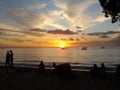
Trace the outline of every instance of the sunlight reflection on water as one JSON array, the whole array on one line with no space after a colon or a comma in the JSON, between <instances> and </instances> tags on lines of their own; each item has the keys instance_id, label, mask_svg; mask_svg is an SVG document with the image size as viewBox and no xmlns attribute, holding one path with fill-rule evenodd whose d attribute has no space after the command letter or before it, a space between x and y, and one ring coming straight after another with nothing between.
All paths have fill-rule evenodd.
<instances>
[{"instance_id":1,"label":"sunlight reflection on water","mask_svg":"<svg viewBox=\"0 0 120 90\"><path fill-rule=\"evenodd\" d=\"M45 62L65 62L78 63L91 64L95 63L100 64L102 62L106 63L107 64L116 64L120 63L120 47L107 47L104 49L99 48L101 47L88 47L88 49L86 50L81 50L81 47L75 47L73 48L68 48L64 50L60 48L6 48L2 49L1 47L0 52L0 60L1 60L0 62L4 62L5 61L5 57L6 51L12 49L14 53L14 62L19 63L24 63L35 64L39 63L39 61L43 60Z\"/></svg>"}]
</instances>

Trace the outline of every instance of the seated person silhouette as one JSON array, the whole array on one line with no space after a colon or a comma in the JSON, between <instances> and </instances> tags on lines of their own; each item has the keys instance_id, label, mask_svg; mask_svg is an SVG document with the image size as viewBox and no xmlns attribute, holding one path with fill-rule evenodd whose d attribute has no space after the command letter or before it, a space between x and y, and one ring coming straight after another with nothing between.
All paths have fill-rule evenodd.
<instances>
[{"instance_id":1,"label":"seated person silhouette","mask_svg":"<svg viewBox=\"0 0 120 90\"><path fill-rule=\"evenodd\" d=\"M54 61L53 66L54 70L56 67L56 63Z\"/></svg>"},{"instance_id":2,"label":"seated person silhouette","mask_svg":"<svg viewBox=\"0 0 120 90\"><path fill-rule=\"evenodd\" d=\"M40 61L39 68L39 73L43 73L45 70L45 66L43 62L44 61Z\"/></svg>"},{"instance_id":3,"label":"seated person silhouette","mask_svg":"<svg viewBox=\"0 0 120 90\"><path fill-rule=\"evenodd\" d=\"M55 67L55 71L57 75L57 76L65 78L72 78L73 76L70 64L66 63L58 65Z\"/></svg>"},{"instance_id":4,"label":"seated person silhouette","mask_svg":"<svg viewBox=\"0 0 120 90\"><path fill-rule=\"evenodd\" d=\"M100 71L97 65L95 64L94 63L93 67L90 72L91 72L91 76L94 77L99 77L99 73Z\"/></svg>"},{"instance_id":5,"label":"seated person silhouette","mask_svg":"<svg viewBox=\"0 0 120 90\"><path fill-rule=\"evenodd\" d=\"M100 72L100 77L101 77L105 78L106 76L106 68L104 64L105 63L101 63Z\"/></svg>"}]
</instances>

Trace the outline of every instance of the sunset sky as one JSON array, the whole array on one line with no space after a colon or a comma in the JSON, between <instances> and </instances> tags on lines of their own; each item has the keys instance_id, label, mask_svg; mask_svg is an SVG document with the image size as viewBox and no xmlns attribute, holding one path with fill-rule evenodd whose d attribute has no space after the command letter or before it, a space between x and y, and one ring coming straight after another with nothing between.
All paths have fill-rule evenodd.
<instances>
[{"instance_id":1,"label":"sunset sky","mask_svg":"<svg viewBox=\"0 0 120 90\"><path fill-rule=\"evenodd\" d=\"M0 0L0 47L51 47L55 47L72 46L97 45L100 43L101 45L106 42L110 42L110 44L115 43L117 43L114 45L120 45L120 33L119 35L120 28L119 23L112 24L110 18L105 18L103 12L102 14L102 9L98 1L99 0Z\"/></svg>"}]
</instances>

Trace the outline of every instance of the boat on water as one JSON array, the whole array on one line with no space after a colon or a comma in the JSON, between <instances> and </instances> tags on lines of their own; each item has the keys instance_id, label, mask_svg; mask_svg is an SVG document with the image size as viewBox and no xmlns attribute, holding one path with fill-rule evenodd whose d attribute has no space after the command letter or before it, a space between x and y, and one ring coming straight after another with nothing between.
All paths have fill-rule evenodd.
<instances>
[{"instance_id":1,"label":"boat on water","mask_svg":"<svg viewBox=\"0 0 120 90\"><path fill-rule=\"evenodd\" d=\"M81 50L87 50L87 47L82 47Z\"/></svg>"}]
</instances>

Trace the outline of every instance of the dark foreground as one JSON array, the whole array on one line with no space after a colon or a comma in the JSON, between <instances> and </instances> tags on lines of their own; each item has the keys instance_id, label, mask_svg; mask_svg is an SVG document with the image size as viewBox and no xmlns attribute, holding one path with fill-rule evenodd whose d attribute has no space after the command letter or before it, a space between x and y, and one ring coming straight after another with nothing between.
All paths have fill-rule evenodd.
<instances>
[{"instance_id":1,"label":"dark foreground","mask_svg":"<svg viewBox=\"0 0 120 90\"><path fill-rule=\"evenodd\" d=\"M45 73L41 74L38 74L37 69L29 68L20 68L22 67L6 70L5 67L0 67L0 90L120 90L120 80L119 80L116 78L114 73L107 73L107 78L93 78L90 76L90 72L80 71L73 71L73 74L76 76L73 78L69 78L63 77L65 78L58 77L58 76L51 73L53 71L49 69L47 69Z\"/></svg>"}]
</instances>

